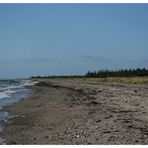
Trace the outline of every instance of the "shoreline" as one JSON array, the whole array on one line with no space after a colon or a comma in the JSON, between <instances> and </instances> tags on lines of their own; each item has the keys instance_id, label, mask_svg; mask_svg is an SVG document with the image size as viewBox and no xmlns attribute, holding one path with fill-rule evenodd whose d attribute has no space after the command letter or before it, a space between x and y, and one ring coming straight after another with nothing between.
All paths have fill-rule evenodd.
<instances>
[{"instance_id":1,"label":"shoreline","mask_svg":"<svg viewBox=\"0 0 148 148\"><path fill-rule=\"evenodd\" d=\"M6 144L148 144L148 129L147 124L148 120L147 117L148 113L147 106L148 101L146 100L148 87L146 86L138 86L134 85L130 86L122 84L113 84L115 85L98 83L97 84L81 82L73 80L70 81L62 79L47 80L39 80L38 84L30 87L32 94L28 97L4 108L10 115L17 115L17 117L11 119L6 122L6 128L1 133L1 137L6 140Z\"/></svg>"},{"instance_id":2,"label":"shoreline","mask_svg":"<svg viewBox=\"0 0 148 148\"><path fill-rule=\"evenodd\" d=\"M7 111L7 107L10 108L8 107L14 105L18 102L20 102L25 99L29 97L30 95L31 97L31 93L30 86L26 86L22 89L24 90L20 93L20 92L15 94L15 95L10 96L12 97L7 98L6 103L4 98L3 103L1 106L0 111L1 115L0 126L0 137L1 135L1 134L6 127L7 123L7 121L9 121L17 117L17 115L13 114L11 114L11 113ZM1 136L0 138L0 145L4 145L6 144L5 142L5 138L4 140Z\"/></svg>"},{"instance_id":3,"label":"shoreline","mask_svg":"<svg viewBox=\"0 0 148 148\"><path fill-rule=\"evenodd\" d=\"M13 91L11 92L13 93L9 94L9 97L4 98L6 97L0 99L0 136L1 136L2 131L5 129L6 125L6 123L7 121L12 119L13 118L17 117L17 115L10 115L8 111L7 112L6 108L20 101L25 99L26 98L31 95L30 87L28 86L27 85L30 85L29 82L26 86L24 85L24 88L22 84L15 86L17 85L7 86L6 89L8 86L8 89L14 89L9 91ZM0 144L0 145L4 145L7 143L3 142L6 140L0 137ZM24 80L26 80L25 78Z\"/></svg>"}]
</instances>

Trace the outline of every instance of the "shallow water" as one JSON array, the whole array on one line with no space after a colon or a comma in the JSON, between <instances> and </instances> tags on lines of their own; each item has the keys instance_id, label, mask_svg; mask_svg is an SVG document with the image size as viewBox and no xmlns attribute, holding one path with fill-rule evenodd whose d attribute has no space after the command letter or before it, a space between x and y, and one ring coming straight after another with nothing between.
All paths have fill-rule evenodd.
<instances>
[{"instance_id":1,"label":"shallow water","mask_svg":"<svg viewBox=\"0 0 148 148\"><path fill-rule=\"evenodd\" d=\"M30 80L0 80L0 132L2 131L4 127L4 122L2 122L11 118L13 118L13 116L10 116L9 113L5 112L3 109L4 106L7 106L12 104L24 98L25 98L30 95L30 93L29 89L26 89L25 86L30 86L35 84L38 82L33 82ZM4 139L0 138L0 145L3 144L5 144Z\"/></svg>"},{"instance_id":2,"label":"shallow water","mask_svg":"<svg viewBox=\"0 0 148 148\"><path fill-rule=\"evenodd\" d=\"M9 118L8 113L7 115L5 111L2 111L1 110L3 110L3 106L7 106L12 104L26 97L30 94L29 90L25 89L20 92L12 95L11 97L0 99L0 105L1 109L0 109L0 121L4 120L8 118Z\"/></svg>"}]
</instances>

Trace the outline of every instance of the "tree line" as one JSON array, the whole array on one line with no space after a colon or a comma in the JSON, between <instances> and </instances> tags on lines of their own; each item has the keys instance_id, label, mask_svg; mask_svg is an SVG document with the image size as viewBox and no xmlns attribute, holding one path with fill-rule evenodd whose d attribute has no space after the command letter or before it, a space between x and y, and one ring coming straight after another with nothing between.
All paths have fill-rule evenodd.
<instances>
[{"instance_id":1,"label":"tree line","mask_svg":"<svg viewBox=\"0 0 148 148\"><path fill-rule=\"evenodd\" d=\"M88 71L86 75L84 76L87 77L95 77L99 78L114 77L127 77L142 76L148 76L148 69L144 68L140 69L142 68L138 68L136 69L129 69L113 70L104 70L92 71Z\"/></svg>"},{"instance_id":2,"label":"tree line","mask_svg":"<svg viewBox=\"0 0 148 148\"><path fill-rule=\"evenodd\" d=\"M99 78L114 77L128 77L143 76L148 76L148 69L144 68L139 68L135 69L129 69L113 70L106 70L108 69L104 70L93 71L89 71L84 75L69 75L61 76L63 75L59 76L54 75L50 76L33 76L30 78Z\"/></svg>"}]
</instances>

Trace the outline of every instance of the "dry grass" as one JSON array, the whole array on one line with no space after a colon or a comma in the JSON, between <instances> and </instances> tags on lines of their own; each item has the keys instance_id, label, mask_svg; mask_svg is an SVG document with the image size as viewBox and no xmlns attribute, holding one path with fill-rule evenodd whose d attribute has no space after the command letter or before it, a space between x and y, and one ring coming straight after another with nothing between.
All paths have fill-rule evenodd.
<instances>
[{"instance_id":1,"label":"dry grass","mask_svg":"<svg viewBox=\"0 0 148 148\"><path fill-rule=\"evenodd\" d=\"M46 81L50 80L49 81L54 79L57 80L55 79L59 80L63 80L64 79L66 81L75 81L79 82L83 81L83 82L85 81L87 83L97 83L101 82L108 83L113 83L113 82L117 83L132 84L148 84L148 77L110 77L106 78L57 78L59 79L55 78L43 78L45 79L39 78L33 80L37 80L42 81L44 80Z\"/></svg>"},{"instance_id":2,"label":"dry grass","mask_svg":"<svg viewBox=\"0 0 148 148\"><path fill-rule=\"evenodd\" d=\"M82 80L84 81L91 82L95 83L100 82L110 83L115 82L127 84L148 84L148 77L128 77L130 78L124 77L109 77L107 78L83 78Z\"/></svg>"}]
</instances>

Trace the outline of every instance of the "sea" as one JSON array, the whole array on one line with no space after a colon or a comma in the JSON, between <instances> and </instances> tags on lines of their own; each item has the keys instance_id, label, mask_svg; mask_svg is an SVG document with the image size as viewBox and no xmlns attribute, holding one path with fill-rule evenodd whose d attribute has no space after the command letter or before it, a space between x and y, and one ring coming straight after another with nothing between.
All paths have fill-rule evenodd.
<instances>
[{"instance_id":1,"label":"sea","mask_svg":"<svg viewBox=\"0 0 148 148\"><path fill-rule=\"evenodd\" d=\"M10 105L30 95L31 93L26 87L26 86L30 86L34 85L38 82L27 79L2 79L4 80L0 80L0 131L2 131L4 127L3 122L4 121L8 119L13 118L13 117L9 115L9 113L3 110L3 107L6 106ZM0 138L0 144L5 144L3 139Z\"/></svg>"}]
</instances>

